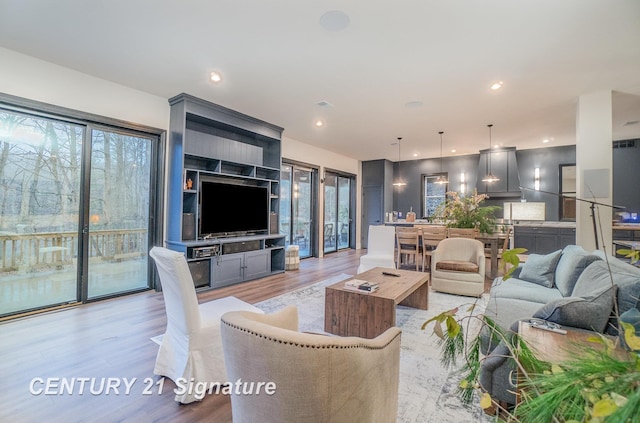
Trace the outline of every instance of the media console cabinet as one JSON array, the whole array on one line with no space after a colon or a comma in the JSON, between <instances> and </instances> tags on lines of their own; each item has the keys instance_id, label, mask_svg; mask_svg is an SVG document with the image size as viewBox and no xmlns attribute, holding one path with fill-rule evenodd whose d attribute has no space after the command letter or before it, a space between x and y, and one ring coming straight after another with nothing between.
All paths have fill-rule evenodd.
<instances>
[{"instance_id":1,"label":"media console cabinet","mask_svg":"<svg viewBox=\"0 0 640 423\"><path fill-rule=\"evenodd\" d=\"M170 99L170 132L168 142L167 234L166 247L186 255L195 284L198 289L211 289L283 272L285 268L285 236L279 233L278 221L280 182L282 128L204 100L183 93ZM268 224L264 230L243 232L230 232L209 237L201 232L201 223L212 216L202 216L202 181L211 181L219 183L261 187L267 191L268 203L265 220ZM219 208L230 216L234 213L234 198L219 198ZM224 218L218 218L217 222L224 226Z\"/></svg>"}]
</instances>

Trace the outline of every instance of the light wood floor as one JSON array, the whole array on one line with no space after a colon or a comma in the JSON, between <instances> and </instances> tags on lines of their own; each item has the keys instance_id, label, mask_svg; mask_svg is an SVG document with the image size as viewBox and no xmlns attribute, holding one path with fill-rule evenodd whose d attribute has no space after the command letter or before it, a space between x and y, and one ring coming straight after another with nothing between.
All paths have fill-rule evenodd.
<instances>
[{"instance_id":1,"label":"light wood floor","mask_svg":"<svg viewBox=\"0 0 640 423\"><path fill-rule=\"evenodd\" d=\"M143 395L143 388L160 380L152 373L158 346L150 341L151 337L164 332L166 321L162 294L153 291L0 323L0 422L224 422L232 422L229 397L221 395L208 395L203 401L181 406L173 400L173 383L166 378L162 394L156 385L152 385L151 395ZM232 295L251 303L256 302L315 283L341 273L355 274L360 255L367 250L348 250L331 254L322 259L306 259L301 262L300 270L287 272L262 279L198 294L201 302ZM122 385L118 394L90 395L88 382L83 395L78 393L79 381L73 394L55 395L34 395L30 393L30 386L34 378L67 378L99 378L137 379L127 396ZM36 383L32 387L38 390L44 388L44 384Z\"/></svg>"}]
</instances>

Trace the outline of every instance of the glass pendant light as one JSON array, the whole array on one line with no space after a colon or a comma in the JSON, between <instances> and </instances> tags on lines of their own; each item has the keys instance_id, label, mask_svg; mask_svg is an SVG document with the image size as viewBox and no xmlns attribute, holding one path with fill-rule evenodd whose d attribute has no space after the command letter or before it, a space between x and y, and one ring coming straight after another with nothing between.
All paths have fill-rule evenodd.
<instances>
[{"instance_id":1,"label":"glass pendant light","mask_svg":"<svg viewBox=\"0 0 640 423\"><path fill-rule=\"evenodd\" d=\"M393 186L402 187L400 186L405 186L406 184L401 177L400 166L400 162L401 154L400 145L402 138L403 137L398 137L398 143L397 141L398 147L398 176L397 180L393 183Z\"/></svg>"},{"instance_id":2,"label":"glass pendant light","mask_svg":"<svg viewBox=\"0 0 640 423\"><path fill-rule=\"evenodd\" d=\"M442 135L445 132L441 131L439 132L440 138L440 174L436 179L435 183L438 184L448 184L448 180L447 179L442 173L443 173L442 168L443 145Z\"/></svg>"},{"instance_id":3,"label":"glass pendant light","mask_svg":"<svg viewBox=\"0 0 640 423\"><path fill-rule=\"evenodd\" d=\"M482 179L483 182L490 183L496 182L500 180L498 177L493 175L491 171L491 161L492 147L491 132L492 124L488 124L489 132L489 139L490 143L489 146L489 150L487 160L487 172L486 176Z\"/></svg>"}]
</instances>

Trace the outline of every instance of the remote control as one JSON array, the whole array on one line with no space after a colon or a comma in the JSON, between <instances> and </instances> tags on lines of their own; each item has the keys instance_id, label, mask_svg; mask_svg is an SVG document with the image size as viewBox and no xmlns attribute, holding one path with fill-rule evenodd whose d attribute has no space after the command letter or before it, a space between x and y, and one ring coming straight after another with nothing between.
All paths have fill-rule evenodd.
<instances>
[{"instance_id":1,"label":"remote control","mask_svg":"<svg viewBox=\"0 0 640 423\"><path fill-rule=\"evenodd\" d=\"M541 325L532 325L531 327L535 328L549 331L565 335L567 334L567 331L563 329L550 327Z\"/></svg>"},{"instance_id":2,"label":"remote control","mask_svg":"<svg viewBox=\"0 0 640 423\"><path fill-rule=\"evenodd\" d=\"M382 274L388 276L392 276L399 277L400 275L400 274L389 272L383 271Z\"/></svg>"}]
</instances>

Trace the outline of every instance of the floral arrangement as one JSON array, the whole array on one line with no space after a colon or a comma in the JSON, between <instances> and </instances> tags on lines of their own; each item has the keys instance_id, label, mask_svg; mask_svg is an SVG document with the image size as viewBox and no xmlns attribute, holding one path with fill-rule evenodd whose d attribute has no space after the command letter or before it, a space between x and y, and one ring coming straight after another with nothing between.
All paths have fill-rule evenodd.
<instances>
[{"instance_id":1,"label":"floral arrangement","mask_svg":"<svg viewBox=\"0 0 640 423\"><path fill-rule=\"evenodd\" d=\"M460 228L477 228L482 233L493 233L495 226L495 220L494 213L501 208L497 206L480 206L489 196L485 194L478 194L476 189L472 195L462 196L456 192L452 191L446 193L448 199L438 207L435 214L438 218L447 222L447 227Z\"/></svg>"}]
</instances>

